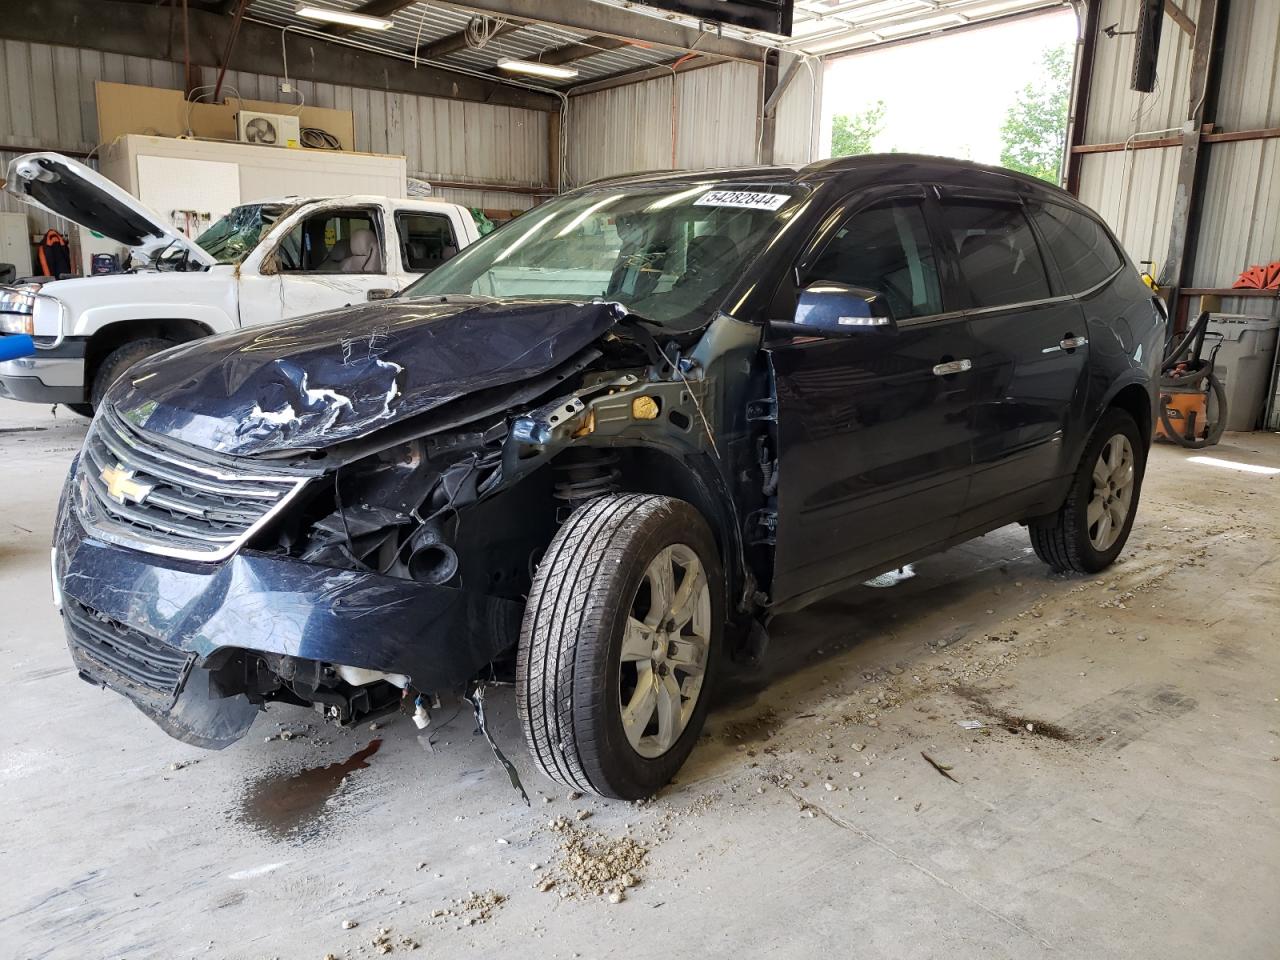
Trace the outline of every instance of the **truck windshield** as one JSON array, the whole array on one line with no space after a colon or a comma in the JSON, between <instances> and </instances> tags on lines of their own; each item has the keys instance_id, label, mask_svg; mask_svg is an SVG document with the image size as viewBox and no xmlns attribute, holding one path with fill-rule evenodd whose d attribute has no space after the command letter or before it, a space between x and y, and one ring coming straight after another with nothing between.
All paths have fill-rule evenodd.
<instances>
[{"instance_id":1,"label":"truck windshield","mask_svg":"<svg viewBox=\"0 0 1280 960\"><path fill-rule=\"evenodd\" d=\"M726 184L705 182L692 186L687 183L672 185L603 187L549 202L521 216L467 249L404 291L410 297L448 295L561 299L606 299L620 301L634 314L656 323L675 326L703 318L708 308L719 303L768 240L798 207L808 188L791 183Z\"/></svg>"},{"instance_id":2,"label":"truck windshield","mask_svg":"<svg viewBox=\"0 0 1280 960\"><path fill-rule=\"evenodd\" d=\"M229 213L215 222L197 237L195 242L222 264L237 264L256 246L263 233L281 216L285 209L284 204L248 204L233 208Z\"/></svg>"}]
</instances>

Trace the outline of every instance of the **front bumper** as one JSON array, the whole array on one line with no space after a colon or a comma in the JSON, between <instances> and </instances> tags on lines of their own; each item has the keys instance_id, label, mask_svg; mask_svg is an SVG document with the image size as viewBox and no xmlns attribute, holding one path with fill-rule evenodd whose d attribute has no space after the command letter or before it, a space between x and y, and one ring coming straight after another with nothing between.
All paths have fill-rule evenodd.
<instances>
[{"instance_id":1,"label":"front bumper","mask_svg":"<svg viewBox=\"0 0 1280 960\"><path fill-rule=\"evenodd\" d=\"M68 496L63 498L55 539L54 575L61 593L67 639L78 670L87 679L121 692L154 714L169 708L192 670L217 652L231 648L408 675L417 690L434 691L460 686L514 643L523 609L519 602L455 588L427 585L379 575L322 567L246 549L220 563L196 563L166 558L96 540L80 525Z\"/></svg>"},{"instance_id":2,"label":"front bumper","mask_svg":"<svg viewBox=\"0 0 1280 960\"><path fill-rule=\"evenodd\" d=\"M84 338L67 338L57 349L37 351L35 355L0 363L0 397L38 403L84 403L87 396L85 380L85 353L87 342Z\"/></svg>"}]
</instances>

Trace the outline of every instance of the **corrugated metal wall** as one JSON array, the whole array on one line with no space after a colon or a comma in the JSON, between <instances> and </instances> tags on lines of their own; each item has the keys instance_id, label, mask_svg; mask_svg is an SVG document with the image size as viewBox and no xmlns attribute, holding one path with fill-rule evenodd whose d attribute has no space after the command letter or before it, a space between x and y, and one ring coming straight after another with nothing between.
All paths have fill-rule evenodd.
<instances>
[{"instance_id":1,"label":"corrugated metal wall","mask_svg":"<svg viewBox=\"0 0 1280 960\"><path fill-rule=\"evenodd\" d=\"M1192 264L1190 284L1197 287L1228 287L1247 266L1280 258L1280 139L1207 144L1208 169L1196 257ZM1082 156L1080 197L1110 222L1133 259L1163 261L1167 253L1178 162L1177 147L1090 154ZM1163 26L1157 90L1147 96L1129 90L1133 37L1099 38L1086 129L1089 143L1123 142L1136 133L1177 127L1188 112L1191 39L1168 19ZM1212 118L1221 130L1236 131L1280 127L1280 2L1232 3L1223 55L1223 73L1216 115ZM1104 0L1098 22L1132 30L1137 10L1129 0ZM1198 18L1198 2L1184 5L1189 16Z\"/></svg>"},{"instance_id":2,"label":"corrugated metal wall","mask_svg":"<svg viewBox=\"0 0 1280 960\"><path fill-rule=\"evenodd\" d=\"M760 71L751 64L732 62L570 98L568 170L570 184L579 184L599 178L646 170L689 169L752 164L757 150ZM674 160L672 155L673 105L675 141Z\"/></svg>"},{"instance_id":3,"label":"corrugated metal wall","mask_svg":"<svg viewBox=\"0 0 1280 960\"><path fill-rule=\"evenodd\" d=\"M548 114L531 110L294 80L308 105L352 110L357 151L405 155L411 177L545 186L548 182ZM228 71L224 84L244 98L295 104L297 97L279 94L279 77ZM489 190L461 191L442 188L436 192L443 198L470 205L527 209L534 200L527 195ZM205 83L216 81L215 71L205 70Z\"/></svg>"},{"instance_id":4,"label":"corrugated metal wall","mask_svg":"<svg viewBox=\"0 0 1280 960\"><path fill-rule=\"evenodd\" d=\"M816 159L824 70L822 64L811 62L807 65L802 62L776 107L775 151L774 158L777 163L797 167L805 165Z\"/></svg>"},{"instance_id":5,"label":"corrugated metal wall","mask_svg":"<svg viewBox=\"0 0 1280 960\"><path fill-rule=\"evenodd\" d=\"M410 174L421 178L541 186L549 181L547 139L548 115L536 111L295 80L307 104L353 110L357 150L406 155ZM172 62L6 40L0 46L0 146L89 151L98 143L94 80L135 83L172 89L181 88L181 66ZM250 99L294 103L296 97L278 93L279 77L228 71L224 84L231 93ZM532 196L482 187L475 190L439 189L439 196L469 204L522 210L533 204ZM213 68L203 70L203 81L211 85L216 78Z\"/></svg>"},{"instance_id":6,"label":"corrugated metal wall","mask_svg":"<svg viewBox=\"0 0 1280 960\"><path fill-rule=\"evenodd\" d=\"M640 171L672 168L672 100L673 78L661 78L645 82L630 84L571 98L568 115L567 179L572 186L599 178Z\"/></svg>"},{"instance_id":7,"label":"corrugated metal wall","mask_svg":"<svg viewBox=\"0 0 1280 960\"><path fill-rule=\"evenodd\" d=\"M1192 279L1197 286L1228 285L1248 266L1280 259L1280 139L1211 144L1201 227ZM1216 122L1223 130L1248 130L1280 127L1280 0L1233 4L1230 9Z\"/></svg>"}]
</instances>

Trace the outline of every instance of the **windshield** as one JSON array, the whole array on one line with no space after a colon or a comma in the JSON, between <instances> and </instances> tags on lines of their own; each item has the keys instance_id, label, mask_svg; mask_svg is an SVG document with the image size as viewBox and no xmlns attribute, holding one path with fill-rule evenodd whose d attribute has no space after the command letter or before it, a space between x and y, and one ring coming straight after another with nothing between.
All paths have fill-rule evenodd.
<instances>
[{"instance_id":1,"label":"windshield","mask_svg":"<svg viewBox=\"0 0 1280 960\"><path fill-rule=\"evenodd\" d=\"M210 254L221 264L234 264L242 260L257 244L262 234L281 216L285 209L284 204L250 204L235 207L226 215L215 222L196 238L196 244Z\"/></svg>"},{"instance_id":2,"label":"windshield","mask_svg":"<svg viewBox=\"0 0 1280 960\"><path fill-rule=\"evenodd\" d=\"M405 290L408 297L465 294L487 297L618 300L641 318L671 326L702 317L743 276L743 269L797 206L806 189L794 184L733 185L706 183L687 185L605 187L551 201L523 215L472 246Z\"/></svg>"}]
</instances>

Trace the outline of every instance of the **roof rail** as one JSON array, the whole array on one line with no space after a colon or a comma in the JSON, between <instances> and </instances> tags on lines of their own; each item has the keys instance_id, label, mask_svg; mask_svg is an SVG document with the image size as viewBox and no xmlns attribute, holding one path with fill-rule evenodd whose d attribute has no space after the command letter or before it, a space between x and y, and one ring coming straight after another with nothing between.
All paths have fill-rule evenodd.
<instances>
[{"instance_id":1,"label":"roof rail","mask_svg":"<svg viewBox=\"0 0 1280 960\"><path fill-rule=\"evenodd\" d=\"M707 178L740 177L750 177L768 175L796 175L797 169L793 167L777 165L773 166L748 166L705 169L659 169L636 171L588 180L576 187L594 186L607 183L644 180L685 180Z\"/></svg>"}]
</instances>

